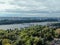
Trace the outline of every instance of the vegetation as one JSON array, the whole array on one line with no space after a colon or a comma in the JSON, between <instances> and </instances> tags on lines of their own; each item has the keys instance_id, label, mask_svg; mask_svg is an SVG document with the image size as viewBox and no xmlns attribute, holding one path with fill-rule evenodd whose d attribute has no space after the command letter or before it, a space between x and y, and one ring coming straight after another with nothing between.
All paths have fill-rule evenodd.
<instances>
[{"instance_id":1,"label":"vegetation","mask_svg":"<svg viewBox=\"0 0 60 45\"><path fill-rule=\"evenodd\" d=\"M9 30L0 30L0 45L49 45L50 42L55 38L60 38L60 33L57 31L56 30L58 29L50 28L47 26L35 25L37 26L33 26L26 28L28 27L24 28L21 28L20 30L16 28L15 30L7 29Z\"/></svg>"},{"instance_id":2,"label":"vegetation","mask_svg":"<svg viewBox=\"0 0 60 45\"><path fill-rule=\"evenodd\" d=\"M12 17L14 18L10 17L0 17L0 25L11 24L15 24L22 23L26 23L39 22L59 22L59 20L57 19L60 19L60 18L52 18L50 17L51 18L45 17ZM55 23L54 25L56 25ZM59 24L60 24L60 23L59 23Z\"/></svg>"}]
</instances>

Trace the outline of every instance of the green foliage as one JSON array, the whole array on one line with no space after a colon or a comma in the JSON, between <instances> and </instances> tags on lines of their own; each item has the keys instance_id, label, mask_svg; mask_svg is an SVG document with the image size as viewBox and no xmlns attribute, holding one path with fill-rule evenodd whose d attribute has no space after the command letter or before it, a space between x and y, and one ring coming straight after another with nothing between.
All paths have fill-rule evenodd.
<instances>
[{"instance_id":1,"label":"green foliage","mask_svg":"<svg viewBox=\"0 0 60 45\"><path fill-rule=\"evenodd\" d=\"M56 36L56 33L54 29L52 28L50 28L47 26L35 25L37 26L32 26L27 28L23 28L19 30L17 28L13 30L9 29L11 30L0 30L0 45L50 45L46 42L49 42L53 40L54 38L58 36L58 33Z\"/></svg>"},{"instance_id":2,"label":"green foliage","mask_svg":"<svg viewBox=\"0 0 60 45\"><path fill-rule=\"evenodd\" d=\"M10 44L8 39L3 39L2 41L2 45L12 45Z\"/></svg>"}]
</instances>

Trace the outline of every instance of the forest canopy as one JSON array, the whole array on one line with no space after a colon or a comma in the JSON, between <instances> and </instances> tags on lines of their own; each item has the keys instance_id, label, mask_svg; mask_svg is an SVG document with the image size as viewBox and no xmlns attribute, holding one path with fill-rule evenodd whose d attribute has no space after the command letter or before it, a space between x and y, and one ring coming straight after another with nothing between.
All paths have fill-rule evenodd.
<instances>
[{"instance_id":1,"label":"forest canopy","mask_svg":"<svg viewBox=\"0 0 60 45\"><path fill-rule=\"evenodd\" d=\"M21 28L20 30L16 28L16 29L13 30L11 29L4 30L0 29L0 45L50 45L50 43L53 39L54 41L54 38L60 38L60 34L59 31L60 30L56 31L58 29L51 28L50 28L47 26L35 25L37 26L32 26L24 28Z\"/></svg>"}]
</instances>

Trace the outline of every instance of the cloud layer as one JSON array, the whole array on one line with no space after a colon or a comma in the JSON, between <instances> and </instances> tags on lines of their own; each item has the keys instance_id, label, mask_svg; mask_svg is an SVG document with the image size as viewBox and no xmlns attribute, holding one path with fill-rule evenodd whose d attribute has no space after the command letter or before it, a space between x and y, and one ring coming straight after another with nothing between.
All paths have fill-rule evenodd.
<instances>
[{"instance_id":1,"label":"cloud layer","mask_svg":"<svg viewBox=\"0 0 60 45\"><path fill-rule=\"evenodd\" d=\"M52 12L59 12L60 13L60 0L0 0L0 12L6 12L6 13L21 13L23 15L24 12L25 15L29 15L29 14L34 15L35 14L38 15L39 13L52 13ZM27 13L27 14L26 14ZM28 13L29 13L29 14Z\"/></svg>"}]
</instances>

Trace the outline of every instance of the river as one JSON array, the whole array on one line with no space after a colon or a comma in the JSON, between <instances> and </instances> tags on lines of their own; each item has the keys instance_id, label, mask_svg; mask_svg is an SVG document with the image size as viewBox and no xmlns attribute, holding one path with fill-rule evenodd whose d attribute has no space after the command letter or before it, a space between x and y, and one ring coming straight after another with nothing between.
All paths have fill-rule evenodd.
<instances>
[{"instance_id":1,"label":"river","mask_svg":"<svg viewBox=\"0 0 60 45\"><path fill-rule=\"evenodd\" d=\"M0 29L5 29L3 30L12 29L18 28L18 29L31 26L32 25L46 25L50 23L56 23L54 22L36 22L34 23L26 23L16 24L12 24L4 25L0 25ZM59 23L60 23L60 22L59 21Z\"/></svg>"}]
</instances>

